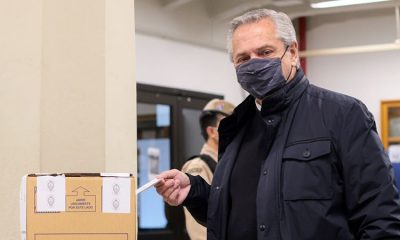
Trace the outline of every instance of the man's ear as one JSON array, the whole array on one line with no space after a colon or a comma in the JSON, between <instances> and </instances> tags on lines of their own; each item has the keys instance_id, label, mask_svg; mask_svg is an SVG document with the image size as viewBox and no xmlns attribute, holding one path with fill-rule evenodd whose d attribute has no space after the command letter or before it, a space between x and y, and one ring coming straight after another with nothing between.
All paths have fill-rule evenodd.
<instances>
[{"instance_id":1,"label":"man's ear","mask_svg":"<svg viewBox=\"0 0 400 240\"><path fill-rule=\"evenodd\" d=\"M209 126L206 128L207 133L209 138L214 137L217 131L217 129L215 127Z\"/></svg>"},{"instance_id":2,"label":"man's ear","mask_svg":"<svg viewBox=\"0 0 400 240\"><path fill-rule=\"evenodd\" d=\"M289 49L291 56L291 62L292 66L296 66L298 59L298 54L299 54L298 50L298 46L297 42L293 42L290 46Z\"/></svg>"}]
</instances>

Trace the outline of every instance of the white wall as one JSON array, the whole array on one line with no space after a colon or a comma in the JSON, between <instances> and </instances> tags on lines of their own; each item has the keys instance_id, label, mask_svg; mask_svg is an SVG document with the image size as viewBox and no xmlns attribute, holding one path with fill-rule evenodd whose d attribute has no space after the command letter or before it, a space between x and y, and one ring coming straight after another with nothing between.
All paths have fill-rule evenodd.
<instances>
[{"instance_id":1,"label":"white wall","mask_svg":"<svg viewBox=\"0 0 400 240\"><path fill-rule=\"evenodd\" d=\"M179 42L154 37L141 34L136 34L136 53L137 65L136 78L138 83L142 83L174 88L224 95L226 100L230 101L235 104L240 103L243 99L242 91L239 84L237 83L235 71L230 61L227 53L220 51Z\"/></svg>"},{"instance_id":2,"label":"white wall","mask_svg":"<svg viewBox=\"0 0 400 240\"><path fill-rule=\"evenodd\" d=\"M380 131L380 100L400 99L400 51L391 51L389 52L367 53L307 58L307 74L311 82L317 85L353 96L361 100L365 103L376 119L378 130ZM307 49L311 49L329 48L373 44L393 43L396 37L394 9L387 9L365 12L351 13L319 16L308 18L307 45Z\"/></svg>"},{"instance_id":3,"label":"white wall","mask_svg":"<svg viewBox=\"0 0 400 240\"><path fill-rule=\"evenodd\" d=\"M211 46L220 50L225 48L226 31L228 22L226 21L216 21L211 18L210 17L203 1L190 1L177 8L167 9L162 4L166 1L155 0L144 0L140 1L136 1L135 6L136 29L137 33L142 33L159 37L159 38L178 39L185 42L195 44L199 46Z\"/></svg>"},{"instance_id":4,"label":"white wall","mask_svg":"<svg viewBox=\"0 0 400 240\"><path fill-rule=\"evenodd\" d=\"M165 9L159 0L136 1L136 39L137 79L138 83L142 83L189 90L224 95L226 99L236 104L240 103L243 99L243 93L236 79L235 71L225 50L220 48L225 45L227 22L215 22L209 17L202 1L192 1L176 9Z\"/></svg>"},{"instance_id":5,"label":"white wall","mask_svg":"<svg viewBox=\"0 0 400 240\"><path fill-rule=\"evenodd\" d=\"M75 0L15 0L0 2L0 188L2 192L0 199L0 239L11 240L21 239L19 224L19 187L22 175L38 172L128 172L136 173L136 98L134 33L134 0L107 1L89 0L85 1Z\"/></svg>"},{"instance_id":6,"label":"white wall","mask_svg":"<svg viewBox=\"0 0 400 240\"><path fill-rule=\"evenodd\" d=\"M38 1L29 1L18 0L14 1L0 1L0 110L0 188L2 193L0 197L0 227L1 239L10 240L20 239L19 230L19 184L22 176L30 171L37 172L40 167L40 106L41 84L41 48L42 4Z\"/></svg>"}]
</instances>

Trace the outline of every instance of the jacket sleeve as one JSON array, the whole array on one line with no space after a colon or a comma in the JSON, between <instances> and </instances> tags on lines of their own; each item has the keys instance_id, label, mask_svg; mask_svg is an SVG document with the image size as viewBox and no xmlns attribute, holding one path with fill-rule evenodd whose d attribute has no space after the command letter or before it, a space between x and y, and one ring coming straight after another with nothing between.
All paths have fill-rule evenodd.
<instances>
[{"instance_id":1,"label":"jacket sleeve","mask_svg":"<svg viewBox=\"0 0 400 240\"><path fill-rule=\"evenodd\" d=\"M191 187L188 195L183 204L199 224L206 226L207 216L208 205L208 201L210 186L202 177L198 176L194 176L187 174L189 176Z\"/></svg>"},{"instance_id":2,"label":"jacket sleeve","mask_svg":"<svg viewBox=\"0 0 400 240\"><path fill-rule=\"evenodd\" d=\"M371 113L367 109L361 102L355 102L349 111L345 115L342 127L340 131L339 148L339 156L341 160L346 204L349 224L357 239L400 239L400 205L399 194L394 182L394 177L392 167L389 159L383 148L382 144L376 130L375 123Z\"/></svg>"}]
</instances>

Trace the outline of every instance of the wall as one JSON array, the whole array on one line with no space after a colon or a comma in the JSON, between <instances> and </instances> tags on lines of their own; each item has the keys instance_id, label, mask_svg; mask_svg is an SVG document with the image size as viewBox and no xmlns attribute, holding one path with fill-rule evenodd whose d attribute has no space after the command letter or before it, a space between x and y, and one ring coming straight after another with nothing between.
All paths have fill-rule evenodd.
<instances>
[{"instance_id":1,"label":"wall","mask_svg":"<svg viewBox=\"0 0 400 240\"><path fill-rule=\"evenodd\" d=\"M0 188L2 192L0 199L0 226L1 238L9 240L19 239L19 217L18 213L19 203L19 184L22 176L28 171L39 172L40 164L40 105L41 83L41 30L42 21L41 16L42 11L40 1L29 0L31 1L15 0L17 1L0 1L0 93L0 161L1 165L0 172Z\"/></svg>"},{"instance_id":2,"label":"wall","mask_svg":"<svg viewBox=\"0 0 400 240\"><path fill-rule=\"evenodd\" d=\"M104 136L105 114L105 77L104 72L96 70L105 68L104 57L99 57L105 55L105 29L104 25L105 13L105 4L101 2L94 4L92 0L82 2L78 0L64 1L43 0L43 27L42 60L43 66L42 70L41 123L41 170L52 172L57 171L70 172L76 169L74 158L80 158L79 167L82 171L101 171L104 167L104 146L105 140Z\"/></svg>"},{"instance_id":3,"label":"wall","mask_svg":"<svg viewBox=\"0 0 400 240\"><path fill-rule=\"evenodd\" d=\"M189 90L224 95L226 99L236 104L240 103L243 99L243 93L236 79L235 69L229 60L228 54L222 51L212 49L170 40L158 38L138 33L136 34L137 64L137 79L138 83L142 83Z\"/></svg>"},{"instance_id":4,"label":"wall","mask_svg":"<svg viewBox=\"0 0 400 240\"><path fill-rule=\"evenodd\" d=\"M0 160L0 188L2 192L0 199L0 225L1 239L14 240L20 239L19 230L19 187L22 176L27 173L44 172L136 172L136 107L134 29L134 0L109 1L87 0L14 0L12 1L0 1Z\"/></svg>"},{"instance_id":5,"label":"wall","mask_svg":"<svg viewBox=\"0 0 400 240\"><path fill-rule=\"evenodd\" d=\"M216 21L211 18L210 17L205 5L205 1L189 1L176 8L169 9L164 7L163 3L169 1L151 0L147 0L145 1L136 1L136 10L135 14L136 18L136 29L137 33L142 33L168 39L175 40L179 39L187 43L191 43L200 46L206 46L215 48L224 51L226 35L228 21Z\"/></svg>"},{"instance_id":6,"label":"wall","mask_svg":"<svg viewBox=\"0 0 400 240\"><path fill-rule=\"evenodd\" d=\"M235 71L224 48L227 30L227 22L215 21L209 17L203 1L192 1L175 9L165 9L159 0L147 0L145 1L137 1L136 8L136 16L137 82L142 83L224 95L226 99L238 104L244 99L244 94L236 80Z\"/></svg>"},{"instance_id":7,"label":"wall","mask_svg":"<svg viewBox=\"0 0 400 240\"><path fill-rule=\"evenodd\" d=\"M367 106L375 117L379 131L380 129L380 100L400 99L400 51L391 51L389 52L365 53L343 55L316 57L308 58L308 76L312 83L326 88L353 96L363 101ZM374 44L393 43L396 37L394 9L379 10L341 14L317 16L308 18L307 45L307 50L315 49L341 47Z\"/></svg>"}]
</instances>

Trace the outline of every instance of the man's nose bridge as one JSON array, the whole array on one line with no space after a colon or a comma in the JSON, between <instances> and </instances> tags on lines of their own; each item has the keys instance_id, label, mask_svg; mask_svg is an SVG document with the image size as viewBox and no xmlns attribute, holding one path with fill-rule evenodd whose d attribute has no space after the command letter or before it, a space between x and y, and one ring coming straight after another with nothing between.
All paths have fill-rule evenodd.
<instances>
[{"instance_id":1,"label":"man's nose bridge","mask_svg":"<svg viewBox=\"0 0 400 240\"><path fill-rule=\"evenodd\" d=\"M259 56L256 52L252 52L250 55L250 59L258 59L263 58Z\"/></svg>"}]
</instances>

